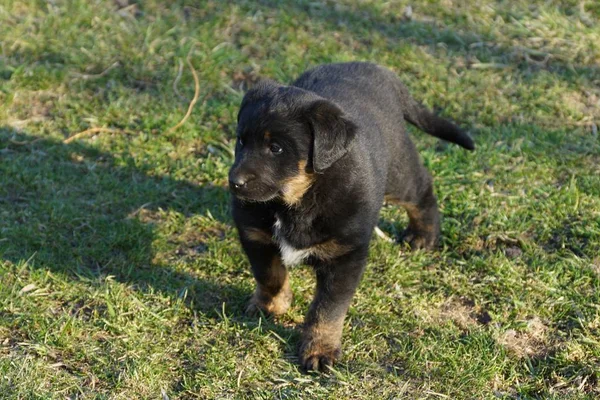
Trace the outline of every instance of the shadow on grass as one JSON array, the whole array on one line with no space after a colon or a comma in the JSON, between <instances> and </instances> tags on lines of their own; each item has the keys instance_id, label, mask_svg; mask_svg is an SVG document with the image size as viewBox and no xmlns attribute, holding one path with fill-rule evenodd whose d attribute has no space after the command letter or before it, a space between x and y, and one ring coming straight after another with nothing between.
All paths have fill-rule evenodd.
<instances>
[{"instance_id":1,"label":"shadow on grass","mask_svg":"<svg viewBox=\"0 0 600 400\"><path fill-rule=\"evenodd\" d=\"M111 155L77 142L70 144L17 132L8 127L0 127L0 259L18 264L30 259L30 268L47 270L74 282L100 281L108 276L139 291L158 292L173 299L184 298L187 307L210 318L227 318L239 328L253 329L260 324L266 330L291 339L289 344L280 344L283 358L294 360L298 334L294 328L268 318L261 323L258 318L245 316L243 312L250 295L251 273L242 254L232 256L220 245L230 227L228 193L224 188L198 185L173 179L167 176L151 176L141 167L135 167L132 160L122 161ZM162 211L176 211L186 217L211 215L209 227L199 234L192 233L181 253L178 249L172 256L174 263L156 259L152 243L160 233L151 219L140 218L140 213L173 217L174 213L166 213ZM248 274L248 285L240 285L231 277ZM185 271L179 266L187 257L190 262ZM85 306L79 301L71 305L75 311ZM221 314L225 303L229 317Z\"/></svg>"},{"instance_id":2,"label":"shadow on grass","mask_svg":"<svg viewBox=\"0 0 600 400\"><path fill-rule=\"evenodd\" d=\"M181 296L183 290L187 290L186 300L195 309L209 314L220 308L223 302L236 304L250 295L246 289L232 284L198 278L173 266L155 261L152 243L157 234L152 222L140 220L140 213L156 214L164 210L173 210L184 215L213 215L215 223L228 228L228 194L223 188L197 185L172 179L166 176L158 177L148 175L141 167L135 167L132 160L118 161L111 155L80 143L65 144L59 141L36 137L0 127L0 258L16 263L30 259L34 268L43 268L75 280L90 279L111 275L117 280L142 291L153 289L174 297ZM201 240L219 240L224 234L221 230L209 229L202 235L192 237L198 258L202 259L202 254L207 248Z\"/></svg>"}]
</instances>

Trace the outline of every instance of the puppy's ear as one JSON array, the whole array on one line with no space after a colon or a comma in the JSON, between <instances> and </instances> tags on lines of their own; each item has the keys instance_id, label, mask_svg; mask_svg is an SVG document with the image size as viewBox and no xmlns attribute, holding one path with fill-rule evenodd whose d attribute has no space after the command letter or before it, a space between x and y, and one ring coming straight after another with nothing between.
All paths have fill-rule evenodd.
<instances>
[{"instance_id":1,"label":"puppy's ear","mask_svg":"<svg viewBox=\"0 0 600 400\"><path fill-rule=\"evenodd\" d=\"M357 126L345 117L343 112L337 105L330 101L323 99L312 102L305 111L313 132L313 149L312 158L313 170L317 173L321 173L344 155L347 151L356 133Z\"/></svg>"}]
</instances>

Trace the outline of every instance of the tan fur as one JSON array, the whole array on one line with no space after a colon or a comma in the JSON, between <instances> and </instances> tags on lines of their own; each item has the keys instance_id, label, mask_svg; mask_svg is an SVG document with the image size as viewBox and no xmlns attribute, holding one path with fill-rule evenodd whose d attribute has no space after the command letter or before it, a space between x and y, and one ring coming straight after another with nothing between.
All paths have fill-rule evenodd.
<instances>
[{"instance_id":1,"label":"tan fur","mask_svg":"<svg viewBox=\"0 0 600 400\"><path fill-rule=\"evenodd\" d=\"M311 253L318 258L325 261L334 259L349 252L352 248L350 246L344 245L339 244L334 238L325 242L315 245L311 247Z\"/></svg>"},{"instance_id":2,"label":"tan fur","mask_svg":"<svg viewBox=\"0 0 600 400\"><path fill-rule=\"evenodd\" d=\"M264 138L265 140L269 140L271 138L271 134L270 131L265 131L264 134Z\"/></svg>"},{"instance_id":3,"label":"tan fur","mask_svg":"<svg viewBox=\"0 0 600 400\"><path fill-rule=\"evenodd\" d=\"M398 204L399 202L395 197L388 195L384 195L384 204L390 203L394 204Z\"/></svg>"},{"instance_id":4,"label":"tan fur","mask_svg":"<svg viewBox=\"0 0 600 400\"><path fill-rule=\"evenodd\" d=\"M258 307L267 313L274 315L280 315L285 313L291 304L293 295L289 282L289 278L287 270L283 269L285 276L282 286L277 293L273 293L264 286L259 283L251 300L247 311L252 312ZM282 269L283 268L280 256L275 256L272 262L278 264L271 267L274 269Z\"/></svg>"},{"instance_id":5,"label":"tan fur","mask_svg":"<svg viewBox=\"0 0 600 400\"><path fill-rule=\"evenodd\" d=\"M307 328L304 333L305 335L309 335L313 340L318 339L323 341L328 342L332 341L338 343L342 332L344 317L334 321L320 321L308 327Z\"/></svg>"},{"instance_id":6,"label":"tan fur","mask_svg":"<svg viewBox=\"0 0 600 400\"><path fill-rule=\"evenodd\" d=\"M264 244L269 244L273 243L272 234L257 228L250 227L244 230L244 235L248 240L259 243Z\"/></svg>"},{"instance_id":7,"label":"tan fur","mask_svg":"<svg viewBox=\"0 0 600 400\"><path fill-rule=\"evenodd\" d=\"M429 233L434 231L432 230L434 229L433 225L424 223L423 220L422 214L419 209L419 208L414 205L408 203L404 203L400 205L402 205L406 210L409 217L409 224L410 228L416 231Z\"/></svg>"},{"instance_id":8,"label":"tan fur","mask_svg":"<svg viewBox=\"0 0 600 400\"><path fill-rule=\"evenodd\" d=\"M298 203L312 184L314 179L313 175L306 172L306 161L300 161L298 166L299 170L298 174L285 182L283 192L283 199L286 204L292 206Z\"/></svg>"},{"instance_id":9,"label":"tan fur","mask_svg":"<svg viewBox=\"0 0 600 400\"><path fill-rule=\"evenodd\" d=\"M415 231L427 233L430 233L434 231L434 225L424 223L422 214L417 206L414 204L399 201L391 196L386 195L384 198L385 202L398 205L404 208L407 212L409 219L409 227Z\"/></svg>"},{"instance_id":10,"label":"tan fur","mask_svg":"<svg viewBox=\"0 0 600 400\"><path fill-rule=\"evenodd\" d=\"M301 350L301 357L304 362L317 363L320 358L324 356L328 357L333 361L339 358L341 351L341 340L344 317L334 321L320 321L305 327L302 336L302 340L303 344Z\"/></svg>"}]
</instances>

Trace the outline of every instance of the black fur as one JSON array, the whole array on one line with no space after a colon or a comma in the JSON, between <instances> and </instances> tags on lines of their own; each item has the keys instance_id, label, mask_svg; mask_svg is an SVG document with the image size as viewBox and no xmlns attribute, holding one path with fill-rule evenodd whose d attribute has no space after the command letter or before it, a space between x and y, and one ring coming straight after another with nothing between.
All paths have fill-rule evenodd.
<instances>
[{"instance_id":1,"label":"black fur","mask_svg":"<svg viewBox=\"0 0 600 400\"><path fill-rule=\"evenodd\" d=\"M280 300L291 298L286 285L287 270L280 260L291 262L299 253L289 249L305 250L303 262L316 268L317 292L306 319L299 360L306 369L322 369L336 360L340 353L341 325L366 264L369 244L384 198L405 206L411 219L406 236L414 247L433 248L439 239L439 215L430 175L422 165L418 154L405 129L404 120L433 135L473 150L473 140L453 124L434 115L415 101L392 71L370 63L325 64L307 72L290 86L284 86L272 81L264 81L245 95L238 117L238 139L235 162L230 171L230 185L233 195L233 215L258 285L254 307L284 312L289 303Z\"/></svg>"}]
</instances>

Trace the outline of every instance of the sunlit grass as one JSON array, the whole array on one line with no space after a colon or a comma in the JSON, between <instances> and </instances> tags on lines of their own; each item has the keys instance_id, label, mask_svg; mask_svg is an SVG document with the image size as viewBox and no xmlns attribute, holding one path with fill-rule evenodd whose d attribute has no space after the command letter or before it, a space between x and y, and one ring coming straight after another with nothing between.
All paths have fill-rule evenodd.
<instances>
[{"instance_id":1,"label":"sunlit grass","mask_svg":"<svg viewBox=\"0 0 600 400\"><path fill-rule=\"evenodd\" d=\"M9 399L52 398L390 398L595 398L599 395L600 345L600 135L600 7L591 1L427 1L205 1L167 2L3 1L0 12L0 397ZM225 181L232 154L237 109L245 87L263 75L287 82L318 63L368 59L395 70L419 100L467 128L477 141L475 154L411 131L426 165L432 172L443 215L443 242L440 251L409 253L401 246L373 240L369 265L344 327L344 359L330 375L304 375L296 365L297 330L313 294L314 280L308 268L293 270L294 306L278 321L244 317L243 311L254 284L231 223ZM407 222L401 209L384 207L380 227L391 235L401 231ZM185 59L189 56L201 82L200 100L183 127L169 132L184 116L195 89ZM64 139L90 128L107 129L65 144Z\"/></svg>"}]
</instances>

